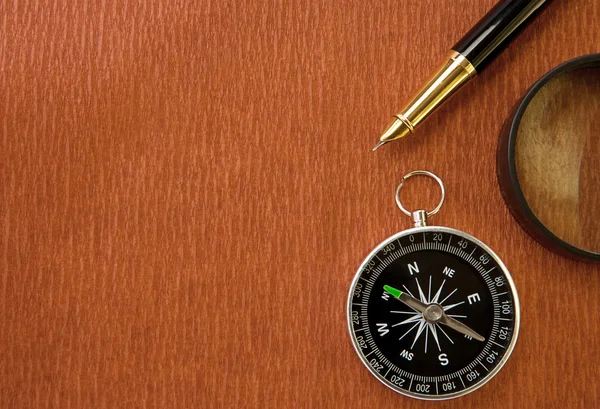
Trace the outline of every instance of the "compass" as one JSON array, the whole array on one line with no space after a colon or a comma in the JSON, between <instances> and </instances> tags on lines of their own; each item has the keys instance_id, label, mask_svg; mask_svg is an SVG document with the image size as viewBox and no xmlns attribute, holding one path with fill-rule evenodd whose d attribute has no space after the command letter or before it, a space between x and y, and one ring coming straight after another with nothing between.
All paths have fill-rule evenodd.
<instances>
[{"instance_id":1,"label":"compass","mask_svg":"<svg viewBox=\"0 0 600 409\"><path fill-rule=\"evenodd\" d=\"M406 175L396 191L396 201L403 212L411 216L416 227L401 232L386 239L373 250L358 269L350 290L348 304L348 323L353 344L361 360L373 375L391 389L410 397L429 400L449 399L464 395L484 385L504 366L516 343L519 327L519 302L514 284L509 272L498 256L484 243L467 233L447 227L427 226L427 219L440 209L445 197L443 182L435 175L426 171L415 171ZM405 180L414 175L426 175L434 178L442 187L442 199L437 208L430 212L422 210L411 212L403 208L399 195Z\"/></svg>"}]
</instances>

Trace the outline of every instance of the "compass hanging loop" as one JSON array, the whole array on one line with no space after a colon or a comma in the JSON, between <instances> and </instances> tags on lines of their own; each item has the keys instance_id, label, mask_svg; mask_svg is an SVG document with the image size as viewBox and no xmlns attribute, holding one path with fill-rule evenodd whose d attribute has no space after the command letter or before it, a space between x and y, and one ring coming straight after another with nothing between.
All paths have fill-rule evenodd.
<instances>
[{"instance_id":1,"label":"compass hanging loop","mask_svg":"<svg viewBox=\"0 0 600 409\"><path fill-rule=\"evenodd\" d=\"M445 188L442 180L436 175L431 172L423 170L415 170L404 175L401 182L396 189L395 199L398 206L403 213L412 218L415 227L422 227L427 225L427 218L436 214L441 208L445 199ZM437 207L430 211L421 210L411 211L407 210L403 205L400 198L400 192L406 180L413 176L417 176L418 175L427 176L433 178L439 185L441 189L441 199Z\"/></svg>"}]
</instances>

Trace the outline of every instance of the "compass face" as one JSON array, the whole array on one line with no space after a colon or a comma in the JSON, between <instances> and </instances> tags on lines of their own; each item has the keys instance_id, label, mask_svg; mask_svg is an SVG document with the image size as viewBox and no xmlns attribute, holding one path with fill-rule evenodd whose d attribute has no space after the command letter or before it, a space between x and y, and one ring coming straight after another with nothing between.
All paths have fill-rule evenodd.
<instances>
[{"instance_id":1,"label":"compass face","mask_svg":"<svg viewBox=\"0 0 600 409\"><path fill-rule=\"evenodd\" d=\"M500 259L484 244L473 237L457 230L440 227L423 227L408 230L391 237L377 247L362 264L354 280L349 294L348 313L349 327L354 346L362 361L377 378L389 387L405 395L422 399L448 399L466 394L485 384L506 362L515 344L519 326L519 302L512 278Z\"/></svg>"}]
</instances>

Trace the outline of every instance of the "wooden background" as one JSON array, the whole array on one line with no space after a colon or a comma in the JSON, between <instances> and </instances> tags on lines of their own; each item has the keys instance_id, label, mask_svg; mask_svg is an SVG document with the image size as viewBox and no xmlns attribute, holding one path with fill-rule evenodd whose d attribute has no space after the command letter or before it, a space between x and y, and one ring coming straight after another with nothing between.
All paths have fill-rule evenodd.
<instances>
[{"instance_id":1,"label":"wooden background","mask_svg":"<svg viewBox=\"0 0 600 409\"><path fill-rule=\"evenodd\" d=\"M1 1L0 48L0 408L369 408L596 408L600 403L599 380L600 343L599 266L569 261L548 252L528 237L509 216L495 181L495 152L498 134L511 106L535 80L552 67L574 56L600 51L599 0L556 0L496 62L421 129L419 136L386 146L373 154L370 149L395 112L465 31L494 4L494 0L274 1L67 1ZM511 360L493 381L468 397L442 403L421 402L393 393L369 374L355 354L346 329L345 302L356 267L379 241L410 225L394 204L393 191L403 173L422 168L437 172L446 182L449 200L433 222L468 231L493 247L511 269L522 300L522 333ZM409 196L433 203L437 191L417 192L415 183Z\"/></svg>"}]
</instances>

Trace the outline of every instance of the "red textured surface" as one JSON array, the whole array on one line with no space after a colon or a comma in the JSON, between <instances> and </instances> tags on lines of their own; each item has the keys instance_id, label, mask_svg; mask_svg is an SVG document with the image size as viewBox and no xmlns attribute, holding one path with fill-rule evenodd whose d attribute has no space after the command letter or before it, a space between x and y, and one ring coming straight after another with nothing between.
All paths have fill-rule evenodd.
<instances>
[{"instance_id":1,"label":"red textured surface","mask_svg":"<svg viewBox=\"0 0 600 409\"><path fill-rule=\"evenodd\" d=\"M436 408L596 408L600 399L598 389L600 277L597 266L568 261L542 249L515 224L502 201L495 177L495 148L503 120L520 95L548 69L574 56L599 51L599 1L555 1L489 69L422 128L418 137L369 151L391 116L444 56L450 46L495 3L491 0L381 1L170 1L127 2L82 0L69 2L4 1L0 5L0 144L0 408L223 408L264 407L425 408L433 405L399 396L376 381L356 358L346 330L345 300L355 269L376 243L410 224L394 205L393 190L402 174L420 167L434 171L447 182L448 202L433 222L465 230L492 246L513 272L523 307L520 340L509 363L490 384L463 399L435 404Z\"/></svg>"}]
</instances>

